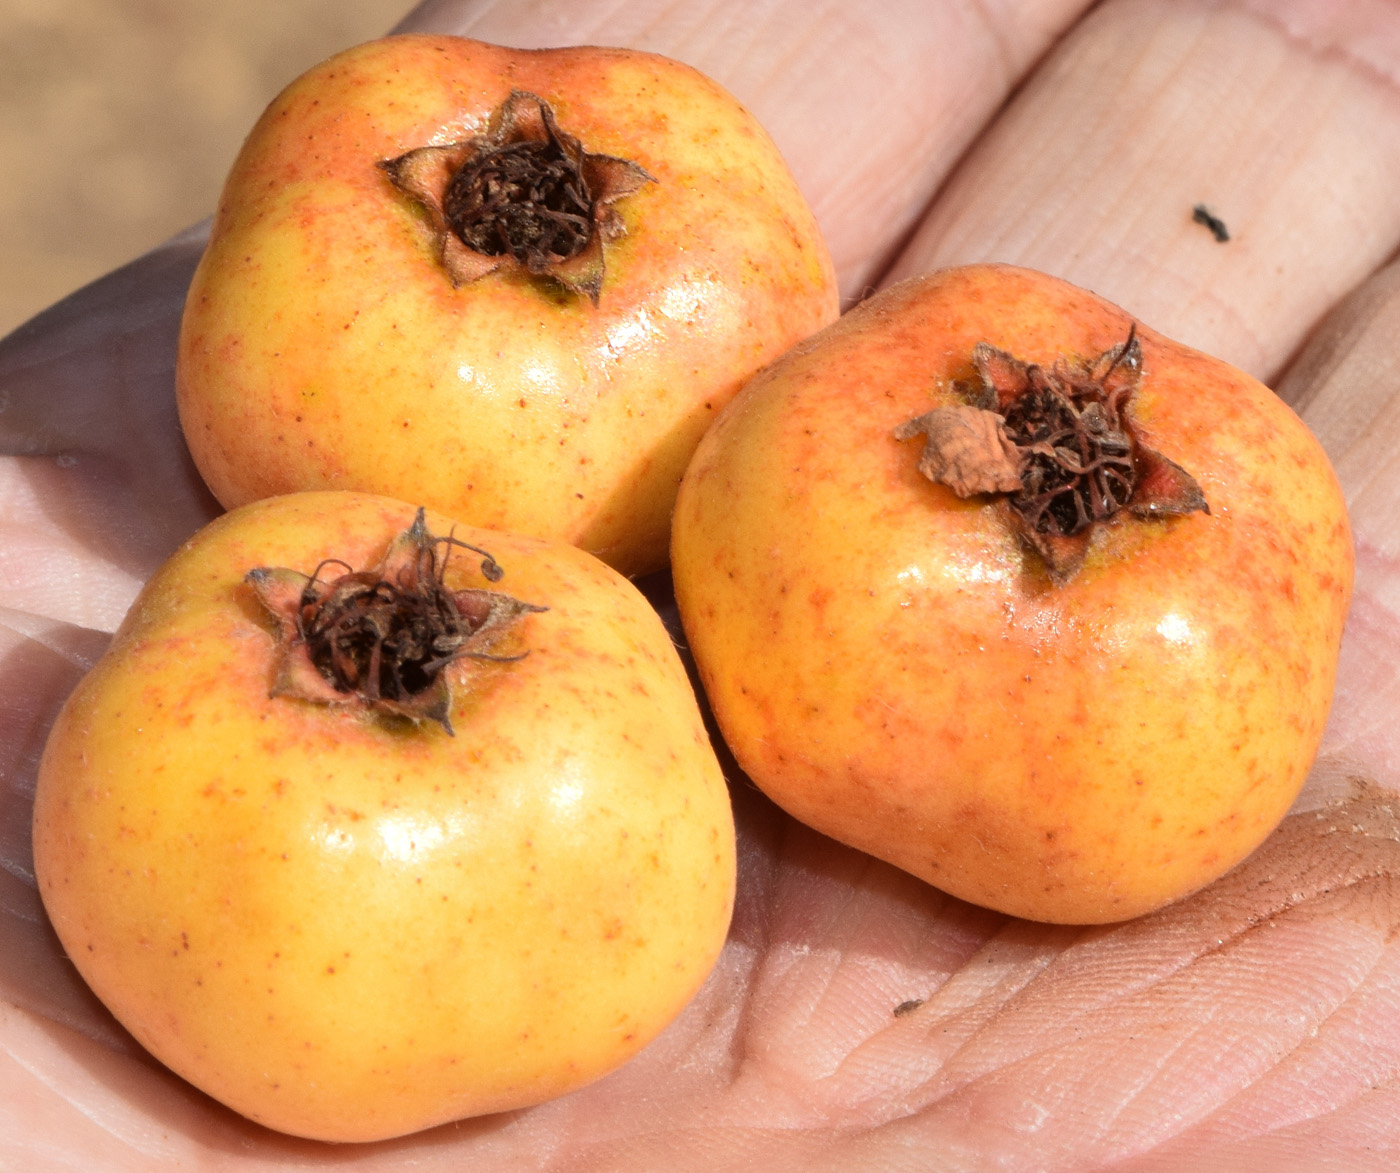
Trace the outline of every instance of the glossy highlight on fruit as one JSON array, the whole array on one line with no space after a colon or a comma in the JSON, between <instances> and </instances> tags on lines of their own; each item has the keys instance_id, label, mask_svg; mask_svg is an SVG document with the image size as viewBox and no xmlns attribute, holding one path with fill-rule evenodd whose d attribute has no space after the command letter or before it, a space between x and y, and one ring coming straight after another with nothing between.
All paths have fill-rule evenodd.
<instances>
[{"instance_id":1,"label":"glossy highlight on fruit","mask_svg":"<svg viewBox=\"0 0 1400 1173\"><path fill-rule=\"evenodd\" d=\"M632 576L664 567L675 488L702 432L752 372L837 316L835 273L816 222L772 140L732 96L687 65L622 49L512 50L454 36L387 37L332 57L287 87L256 124L230 172L182 319L177 369L179 415L195 465L225 507L291 491L346 488L421 502L467 523L572 542Z\"/></svg>"},{"instance_id":2,"label":"glossy highlight on fruit","mask_svg":"<svg viewBox=\"0 0 1400 1173\"><path fill-rule=\"evenodd\" d=\"M149 582L107 652L63 707L41 760L33 841L39 892L66 951L94 991L143 1045L174 1071L252 1120L300 1136L339 1141L382 1139L468 1116L523 1107L575 1089L623 1063L673 1020L703 982L724 943L734 893L735 843L727 790L682 664L655 611L629 582L588 554L560 543L477 530L388 498L316 492L260 501L222 517L194 536ZM387 609L338 609L340 665L315 687L287 688L316 667L287 670L286 643L313 641L321 603L397 590L430 598L450 622L394 624ZM391 679L446 679L446 712L373 703L362 668L394 656L411 670L372 678L371 693Z\"/></svg>"},{"instance_id":3,"label":"glossy highlight on fruit","mask_svg":"<svg viewBox=\"0 0 1400 1173\"><path fill-rule=\"evenodd\" d=\"M758 375L715 423L686 474L674 519L673 572L679 610L718 724L744 771L792 815L967 900L1022 917L1068 923L1111 922L1147 912L1203 886L1253 851L1284 814L1306 778L1327 717L1352 578L1352 545L1343 496L1321 447L1287 406L1250 376L1160 336L1116 307L1042 273L981 264L907 281L877 295ZM1021 396L1050 385L1081 388L1053 410L1018 414ZM1057 459L1063 482L1029 466L1032 454ZM1115 487L1078 474L1112 466ZM1053 421L1065 412L1088 420L1080 430ZM970 445L976 458L959 472L954 457ZM1035 531L1054 497L1059 518Z\"/></svg>"}]
</instances>

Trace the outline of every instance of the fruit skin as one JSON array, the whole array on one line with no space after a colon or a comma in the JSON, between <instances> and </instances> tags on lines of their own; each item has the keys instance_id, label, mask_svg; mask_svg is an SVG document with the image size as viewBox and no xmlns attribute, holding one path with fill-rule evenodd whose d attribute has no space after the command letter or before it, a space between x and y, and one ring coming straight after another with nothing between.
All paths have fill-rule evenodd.
<instances>
[{"instance_id":1,"label":"fruit skin","mask_svg":"<svg viewBox=\"0 0 1400 1173\"><path fill-rule=\"evenodd\" d=\"M1032 362L1090 358L1124 342L1132 321L1124 311L1046 275L992 264L951 270L892 286L761 374L730 405L701 444L681 489L674 526L673 569L678 608L723 737L753 780L792 815L967 900L1023 917L1065 923L1109 922L1147 912L1206 884L1248 854L1282 817L1305 780L1326 720L1352 577L1352 546L1343 497L1322 449L1289 408L1251 377L1139 326L1144 377L1130 410L1144 441L1196 475L1211 512L1151 521L1121 515L1098 532L1082 570L1058 588L985 497L962 500L917 473L920 444L891 439L900 423L960 398L951 381L973 377L972 348L983 340Z\"/></svg>"},{"instance_id":2,"label":"fruit skin","mask_svg":"<svg viewBox=\"0 0 1400 1173\"><path fill-rule=\"evenodd\" d=\"M411 506L368 496L326 493L265 500L223 517L192 538L148 584L108 651L63 708L41 761L33 840L40 893L67 952L94 990L145 1047L181 1075L251 1119L287 1132L327 1140L377 1140L474 1114L529 1105L580 1086L625 1061L671 1020L703 982L724 940L734 894L734 837L727 792L683 668L659 619L635 588L594 558L565 545L456 527L456 536L489 548L507 572L499 587L551 607L520 622L522 661L469 668L480 687L455 693L452 738L433 722L417 727L270 695L273 624L241 579L255 565L313 568L326 555L368 567L414 518ZM474 555L453 553L448 583L483 586ZM431 532L446 535L453 523L429 514Z\"/></svg>"},{"instance_id":3,"label":"fruit skin","mask_svg":"<svg viewBox=\"0 0 1400 1173\"><path fill-rule=\"evenodd\" d=\"M375 492L424 503L471 524L566 540L590 550L628 575L664 566L675 489L699 436L753 371L837 316L833 268L811 212L769 137L730 95L691 68L649 54L595 47L523 52L446 36L399 36L351 49L310 70L277 98L255 126L229 176L182 321L177 372L179 411L190 451L214 495L227 507L290 491L334 488ZM590 151L629 158L657 179L615 205L629 231L606 248L606 272L599 306L548 282L500 273L454 288L439 262L426 218L375 165L411 149L475 136L514 88L550 101L561 125Z\"/></svg>"}]
</instances>

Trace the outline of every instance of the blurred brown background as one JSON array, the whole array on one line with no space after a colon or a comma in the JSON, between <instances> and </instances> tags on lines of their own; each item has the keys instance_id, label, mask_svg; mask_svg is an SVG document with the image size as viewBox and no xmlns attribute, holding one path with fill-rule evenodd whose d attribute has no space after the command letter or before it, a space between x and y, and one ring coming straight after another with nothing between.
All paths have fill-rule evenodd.
<instances>
[{"instance_id":1,"label":"blurred brown background","mask_svg":"<svg viewBox=\"0 0 1400 1173\"><path fill-rule=\"evenodd\" d=\"M409 0L0 0L0 331L2 337L42 308L211 213L226 170L252 122L279 89L312 64L341 48L385 33L413 7Z\"/></svg>"}]
</instances>

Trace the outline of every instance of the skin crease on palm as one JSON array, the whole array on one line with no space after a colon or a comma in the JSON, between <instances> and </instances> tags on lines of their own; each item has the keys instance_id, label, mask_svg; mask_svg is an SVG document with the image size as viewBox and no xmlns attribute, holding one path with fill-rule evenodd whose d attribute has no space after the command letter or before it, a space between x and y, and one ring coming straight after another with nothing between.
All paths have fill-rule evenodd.
<instances>
[{"instance_id":1,"label":"skin crease on palm","mask_svg":"<svg viewBox=\"0 0 1400 1173\"><path fill-rule=\"evenodd\" d=\"M216 509L184 453L174 419L172 363L179 304L204 236L197 228L42 314L0 346L0 921L0 1169L137 1171L173 1169L970 1170L1394 1169L1400 1159L1400 615L1400 269L1387 267L1400 232L1400 3L1387 0L1109 0L1092 8L1069 0L748 0L437 0L402 25L528 47L597 42L656 50L694 64L734 91L772 131L818 214L851 301L892 279L946 264L995 259L1046 269L1118 302L1157 330L1245 367L1297 406L1331 452L1353 511L1359 569L1334 712L1318 763L1293 813L1253 858L1195 897L1133 923L1084 930L1022 923L971 907L795 824L735 778L741 888L731 937L717 970L690 1009L633 1062L596 1084L551 1104L366 1147L338 1148L285 1138L245 1123L147 1058L83 987L46 924L34 885L27 835L36 761L53 714L153 568ZM1191 213L1202 202L1227 223L1232 239L1219 244Z\"/></svg>"}]
</instances>

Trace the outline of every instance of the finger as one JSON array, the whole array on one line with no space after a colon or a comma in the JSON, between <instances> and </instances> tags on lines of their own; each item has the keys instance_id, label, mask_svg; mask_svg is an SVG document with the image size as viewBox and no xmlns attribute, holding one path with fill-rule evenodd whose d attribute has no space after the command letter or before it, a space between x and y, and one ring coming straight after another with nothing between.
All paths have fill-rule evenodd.
<instances>
[{"instance_id":1,"label":"finger","mask_svg":"<svg viewBox=\"0 0 1400 1173\"><path fill-rule=\"evenodd\" d=\"M0 573L8 606L90 627L114 630L144 578L196 528L217 511L190 461L179 431L173 394L174 344L185 289L202 245L202 233L188 233L68 298L0 342Z\"/></svg>"},{"instance_id":2,"label":"finger","mask_svg":"<svg viewBox=\"0 0 1400 1173\"><path fill-rule=\"evenodd\" d=\"M1331 768L1316 772L1302 801L1319 802L1362 777L1400 793L1400 730L1394 716L1400 709L1400 676L1394 668L1400 656L1400 531L1394 521L1400 506L1400 264L1390 265L1355 292L1321 325L1279 384L1279 394L1297 409L1327 449L1347 497L1357 554L1357 588L1343 644L1336 701L1320 755Z\"/></svg>"},{"instance_id":3,"label":"finger","mask_svg":"<svg viewBox=\"0 0 1400 1173\"><path fill-rule=\"evenodd\" d=\"M1232 5L1201 0L1111 0L1092 13L1049 57L962 164L890 274L891 280L923 270L977 260L1002 260L1056 273L1123 306L1152 327L1267 379L1273 376L1324 312L1386 259L1400 240L1400 101L1382 71L1400 69L1400 6L1361 3ZM1192 213L1201 204L1226 225L1230 239L1222 243Z\"/></svg>"},{"instance_id":4,"label":"finger","mask_svg":"<svg viewBox=\"0 0 1400 1173\"><path fill-rule=\"evenodd\" d=\"M0 937L6 945L0 952L0 998L10 1005L33 1011L118 1047L125 1045L121 1036L62 953L44 914L35 885L30 835L35 770L50 723L69 691L107 645L103 634L47 621L0 607L0 763Z\"/></svg>"},{"instance_id":5,"label":"finger","mask_svg":"<svg viewBox=\"0 0 1400 1173\"><path fill-rule=\"evenodd\" d=\"M1367 547L1392 560L1400 555L1400 533L1393 521L1400 494L1400 342L1400 262L1384 268L1351 295L1321 324L1278 384L1278 394L1303 417L1328 452L1346 494L1354 526L1365 533Z\"/></svg>"},{"instance_id":6,"label":"finger","mask_svg":"<svg viewBox=\"0 0 1400 1173\"><path fill-rule=\"evenodd\" d=\"M648 0L622 5L601 0L534 0L511 4L431 0L400 24L400 31L441 31L528 49L577 44L615 45L655 52L687 62L721 83L750 108L779 145L818 218L848 299L867 289L961 153L1044 49L1088 6L1085 0L1023 0L1015 4L932 4L919 0L852 6L833 0L771 0L742 6L723 0L684 5Z\"/></svg>"}]
</instances>

